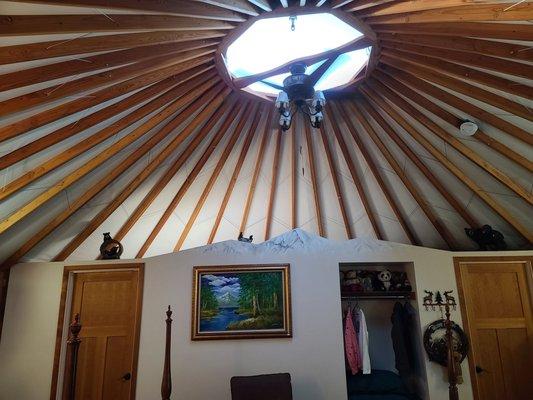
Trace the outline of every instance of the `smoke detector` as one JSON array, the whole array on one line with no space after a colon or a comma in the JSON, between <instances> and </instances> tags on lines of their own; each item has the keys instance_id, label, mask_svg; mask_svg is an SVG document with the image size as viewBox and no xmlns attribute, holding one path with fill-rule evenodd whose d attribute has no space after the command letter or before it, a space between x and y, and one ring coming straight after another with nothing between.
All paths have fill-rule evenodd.
<instances>
[{"instance_id":1,"label":"smoke detector","mask_svg":"<svg viewBox=\"0 0 533 400\"><path fill-rule=\"evenodd\" d=\"M478 130L478 126L476 123L469 121L464 121L460 126L460 133L465 136L473 136Z\"/></svg>"}]
</instances>

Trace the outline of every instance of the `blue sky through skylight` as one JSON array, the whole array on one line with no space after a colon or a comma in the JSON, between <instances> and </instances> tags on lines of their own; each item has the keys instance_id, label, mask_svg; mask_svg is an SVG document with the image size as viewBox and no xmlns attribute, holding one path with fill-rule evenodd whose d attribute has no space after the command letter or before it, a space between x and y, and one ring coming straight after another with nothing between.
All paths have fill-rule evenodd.
<instances>
[{"instance_id":1,"label":"blue sky through skylight","mask_svg":"<svg viewBox=\"0 0 533 400\"><path fill-rule=\"evenodd\" d=\"M252 75L272 69L298 58L321 53L341 46L361 36L360 32L331 14L325 13L296 16L295 31L291 31L291 23L288 16L262 19L257 21L229 46L226 55L228 70L237 77ZM348 82L368 60L370 49L363 49L341 55L328 70L317 84L317 89L323 90L342 85ZM266 93L276 94L280 91L259 81L248 87L254 90ZM283 74L267 78L266 81L281 85L283 80L288 74ZM309 67L306 73L310 74L324 62L324 60Z\"/></svg>"}]
</instances>

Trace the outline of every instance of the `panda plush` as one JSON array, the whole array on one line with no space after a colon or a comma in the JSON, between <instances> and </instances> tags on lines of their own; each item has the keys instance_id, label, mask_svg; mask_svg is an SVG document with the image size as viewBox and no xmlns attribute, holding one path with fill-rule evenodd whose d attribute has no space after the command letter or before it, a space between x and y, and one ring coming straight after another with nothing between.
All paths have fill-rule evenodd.
<instances>
[{"instance_id":1,"label":"panda plush","mask_svg":"<svg viewBox=\"0 0 533 400\"><path fill-rule=\"evenodd\" d=\"M382 291L389 291L391 288L391 283L392 273L388 270L383 270L379 272L377 276L379 283L379 289Z\"/></svg>"}]
</instances>

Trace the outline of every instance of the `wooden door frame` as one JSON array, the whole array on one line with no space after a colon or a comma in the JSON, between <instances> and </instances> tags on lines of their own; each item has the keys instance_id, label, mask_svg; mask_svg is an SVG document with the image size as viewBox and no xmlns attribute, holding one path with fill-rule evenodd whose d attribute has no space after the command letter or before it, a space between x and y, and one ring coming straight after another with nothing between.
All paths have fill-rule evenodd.
<instances>
[{"instance_id":1,"label":"wooden door frame","mask_svg":"<svg viewBox=\"0 0 533 400\"><path fill-rule=\"evenodd\" d=\"M526 281L528 292L529 301L533 302L533 287L532 283L533 277L533 256L522 256L470 256L454 257L453 259L461 313L464 328L470 343L468 354L468 361L474 400L482 400L479 396L476 378L475 364L472 347L472 333L470 328L469 317L467 310L465 298L465 290L461 268L461 265L465 263L473 263L486 262L490 263L503 262L521 262L525 264Z\"/></svg>"},{"instance_id":2,"label":"wooden door frame","mask_svg":"<svg viewBox=\"0 0 533 400\"><path fill-rule=\"evenodd\" d=\"M130 399L135 400L135 395L140 333L140 326L142 315L142 306L144 282L144 263L118 263L116 264L75 265L71 266L65 266L63 272L60 302L56 338L50 396L50 400L56 400L58 387L59 371L61 359L61 350L63 347L62 339L65 326L65 318L69 318L65 315L67 307L67 295L69 291L69 283L71 274L82 272L112 272L126 270L137 270L139 275L137 304L136 304L139 314L135 326L133 360L132 379Z\"/></svg>"}]
</instances>

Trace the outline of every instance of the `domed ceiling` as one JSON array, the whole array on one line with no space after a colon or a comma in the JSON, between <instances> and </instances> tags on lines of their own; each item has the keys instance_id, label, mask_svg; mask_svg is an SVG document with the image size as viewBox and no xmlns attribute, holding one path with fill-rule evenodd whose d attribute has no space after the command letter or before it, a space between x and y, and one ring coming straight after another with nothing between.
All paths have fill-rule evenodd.
<instances>
[{"instance_id":1,"label":"domed ceiling","mask_svg":"<svg viewBox=\"0 0 533 400\"><path fill-rule=\"evenodd\" d=\"M438 0L298 0L135 0L1 1L0 6L0 262L2 269L26 260L95 260L104 231L123 242L125 258L140 258L236 238L241 231L258 242L297 227L334 239L366 237L436 248L459 250L476 248L463 229L488 224L503 233L509 248L530 248L532 240L532 153L533 3L528 1ZM321 61L324 74L339 54L370 47L369 60L342 85L327 90L324 125L316 130L303 117L296 118L288 132L280 131L272 97L247 87L265 76L232 76L226 67L227 46L261 18L305 15L329 12L363 34L359 39L306 59L308 65ZM465 121L473 121L480 127L471 137L460 133L459 126ZM317 29L315 41L328 34L327 29ZM288 69L280 63L274 73L285 74ZM280 48L295 46L288 40L277 43Z\"/></svg>"}]
</instances>

